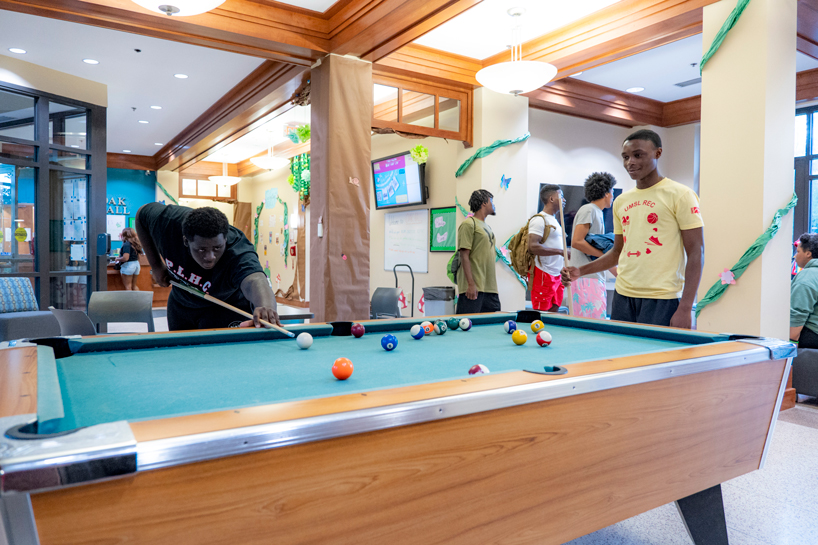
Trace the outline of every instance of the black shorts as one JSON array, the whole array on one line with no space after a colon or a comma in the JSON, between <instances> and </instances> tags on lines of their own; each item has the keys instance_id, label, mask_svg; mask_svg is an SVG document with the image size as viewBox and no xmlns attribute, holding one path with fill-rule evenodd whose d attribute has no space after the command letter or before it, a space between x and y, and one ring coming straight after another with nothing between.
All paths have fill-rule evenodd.
<instances>
[{"instance_id":1,"label":"black shorts","mask_svg":"<svg viewBox=\"0 0 818 545\"><path fill-rule=\"evenodd\" d=\"M631 298L615 292L612 305L611 320L663 326L668 326L679 305L679 299L663 299Z\"/></svg>"},{"instance_id":2,"label":"black shorts","mask_svg":"<svg viewBox=\"0 0 818 545\"><path fill-rule=\"evenodd\" d=\"M209 303L206 307L198 308L187 307L179 303L171 296L167 304L167 313L168 327L169 331L192 330L235 327L241 322L248 319L239 314L217 305ZM251 309L244 309L252 313Z\"/></svg>"},{"instance_id":3,"label":"black shorts","mask_svg":"<svg viewBox=\"0 0 818 545\"><path fill-rule=\"evenodd\" d=\"M804 326L800 334L798 342L798 348L801 349L807 348L814 349L818 348L818 335L810 329L808 327Z\"/></svg>"},{"instance_id":4,"label":"black shorts","mask_svg":"<svg viewBox=\"0 0 818 545\"><path fill-rule=\"evenodd\" d=\"M501 307L498 294L494 293L478 292L477 298L473 300L468 298L465 293L459 294L456 311L456 314L469 314L500 311Z\"/></svg>"}]
</instances>

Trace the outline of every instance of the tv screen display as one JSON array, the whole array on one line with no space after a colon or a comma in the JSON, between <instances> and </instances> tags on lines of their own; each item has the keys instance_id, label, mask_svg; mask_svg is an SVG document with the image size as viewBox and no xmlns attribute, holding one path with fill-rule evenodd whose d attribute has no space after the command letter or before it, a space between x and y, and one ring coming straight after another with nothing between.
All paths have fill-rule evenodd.
<instances>
[{"instance_id":1,"label":"tv screen display","mask_svg":"<svg viewBox=\"0 0 818 545\"><path fill-rule=\"evenodd\" d=\"M425 164L419 164L413 161L410 152L400 154L372 161L372 174L375 193L376 209L390 208L426 204Z\"/></svg>"},{"instance_id":2,"label":"tv screen display","mask_svg":"<svg viewBox=\"0 0 818 545\"><path fill-rule=\"evenodd\" d=\"M563 185L561 186L566 203L564 210L565 227L568 239L570 242L572 232L574 217L581 206L588 203L584 197L584 186L575 186ZM603 210L603 216L605 227L605 233L613 233L613 216L611 207ZM613 188L612 192L615 200L623 191L618 188ZM542 202L538 203L538 212L541 212L543 207ZM545 185L541 183L540 188ZM559 221L559 216L556 220Z\"/></svg>"}]
</instances>

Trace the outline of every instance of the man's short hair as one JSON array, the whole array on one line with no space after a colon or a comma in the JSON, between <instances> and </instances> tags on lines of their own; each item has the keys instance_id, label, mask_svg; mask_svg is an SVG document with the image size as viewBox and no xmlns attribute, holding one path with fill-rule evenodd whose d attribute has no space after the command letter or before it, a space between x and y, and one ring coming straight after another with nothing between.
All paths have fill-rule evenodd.
<instances>
[{"instance_id":1,"label":"man's short hair","mask_svg":"<svg viewBox=\"0 0 818 545\"><path fill-rule=\"evenodd\" d=\"M472 213L476 213L483 205L493 198L493 196L489 191L482 189L473 192L469 200L469 206Z\"/></svg>"},{"instance_id":2,"label":"man's short hair","mask_svg":"<svg viewBox=\"0 0 818 545\"><path fill-rule=\"evenodd\" d=\"M603 198L609 193L616 184L616 180L610 173L602 172L596 172L587 177L584 183L585 199L589 202L593 202Z\"/></svg>"},{"instance_id":3,"label":"man's short hair","mask_svg":"<svg viewBox=\"0 0 818 545\"><path fill-rule=\"evenodd\" d=\"M213 207L194 208L183 220L182 228L184 237L189 241L193 241L195 236L197 235L203 238L214 238L221 234L226 237L229 229L229 223L227 218L224 213Z\"/></svg>"},{"instance_id":4,"label":"man's short hair","mask_svg":"<svg viewBox=\"0 0 818 545\"><path fill-rule=\"evenodd\" d=\"M799 241L799 246L803 249L801 250L805 252L810 251L813 257L814 258L818 258L818 235L809 233L805 233L800 236Z\"/></svg>"},{"instance_id":5,"label":"man's short hair","mask_svg":"<svg viewBox=\"0 0 818 545\"><path fill-rule=\"evenodd\" d=\"M639 140L648 141L652 142L657 149L662 147L662 142L660 136L655 132L651 130L646 129L642 129L635 132L630 135L625 139L623 143L634 140Z\"/></svg>"},{"instance_id":6,"label":"man's short hair","mask_svg":"<svg viewBox=\"0 0 818 545\"><path fill-rule=\"evenodd\" d=\"M547 184L542 186L540 190L540 200L544 206L545 204L552 193L560 191L560 186L555 184Z\"/></svg>"}]
</instances>

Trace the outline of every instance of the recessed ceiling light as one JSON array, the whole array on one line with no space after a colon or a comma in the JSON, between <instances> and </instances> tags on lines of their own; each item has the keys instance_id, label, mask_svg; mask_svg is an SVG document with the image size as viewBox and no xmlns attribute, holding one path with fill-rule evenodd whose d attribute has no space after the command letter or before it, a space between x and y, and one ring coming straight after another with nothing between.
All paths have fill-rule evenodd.
<instances>
[{"instance_id":1,"label":"recessed ceiling light","mask_svg":"<svg viewBox=\"0 0 818 545\"><path fill-rule=\"evenodd\" d=\"M95 65L99 64L99 61L93 59L87 58L82 60L85 64Z\"/></svg>"},{"instance_id":2,"label":"recessed ceiling light","mask_svg":"<svg viewBox=\"0 0 818 545\"><path fill-rule=\"evenodd\" d=\"M77 145L72 145L69 147L75 148L79 148L79 146Z\"/></svg>"},{"instance_id":3,"label":"recessed ceiling light","mask_svg":"<svg viewBox=\"0 0 818 545\"><path fill-rule=\"evenodd\" d=\"M131 150L123 149L123 151L122 149L123 153L131 153Z\"/></svg>"},{"instance_id":4,"label":"recessed ceiling light","mask_svg":"<svg viewBox=\"0 0 818 545\"><path fill-rule=\"evenodd\" d=\"M77 133L81 136L86 136L86 133L84 132L79 132L81 133Z\"/></svg>"},{"instance_id":5,"label":"recessed ceiling light","mask_svg":"<svg viewBox=\"0 0 818 545\"><path fill-rule=\"evenodd\" d=\"M626 89L626 92L633 93L638 93L644 91L644 87L634 87Z\"/></svg>"},{"instance_id":6,"label":"recessed ceiling light","mask_svg":"<svg viewBox=\"0 0 818 545\"><path fill-rule=\"evenodd\" d=\"M161 146L164 144L160 143L155 143L156 146Z\"/></svg>"},{"instance_id":7,"label":"recessed ceiling light","mask_svg":"<svg viewBox=\"0 0 818 545\"><path fill-rule=\"evenodd\" d=\"M141 124L147 124L150 122L146 120L139 120L138 122Z\"/></svg>"},{"instance_id":8,"label":"recessed ceiling light","mask_svg":"<svg viewBox=\"0 0 818 545\"><path fill-rule=\"evenodd\" d=\"M26 54L27 51L23 49L19 48L9 48L8 50L13 53L18 54Z\"/></svg>"},{"instance_id":9,"label":"recessed ceiling light","mask_svg":"<svg viewBox=\"0 0 818 545\"><path fill-rule=\"evenodd\" d=\"M179 79L187 79L189 75L178 73L173 76Z\"/></svg>"},{"instance_id":10,"label":"recessed ceiling light","mask_svg":"<svg viewBox=\"0 0 818 545\"><path fill-rule=\"evenodd\" d=\"M160 110L163 108L160 106L151 106L151 109Z\"/></svg>"},{"instance_id":11,"label":"recessed ceiling light","mask_svg":"<svg viewBox=\"0 0 818 545\"><path fill-rule=\"evenodd\" d=\"M574 74L569 75L569 77L577 77L581 75L582 75L583 72L581 71Z\"/></svg>"}]
</instances>

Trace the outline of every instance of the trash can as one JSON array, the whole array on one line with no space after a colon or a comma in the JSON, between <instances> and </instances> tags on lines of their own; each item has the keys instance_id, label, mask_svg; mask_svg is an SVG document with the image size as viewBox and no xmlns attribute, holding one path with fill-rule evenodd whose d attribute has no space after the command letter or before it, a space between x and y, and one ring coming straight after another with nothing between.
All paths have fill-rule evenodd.
<instances>
[{"instance_id":1,"label":"trash can","mask_svg":"<svg viewBox=\"0 0 818 545\"><path fill-rule=\"evenodd\" d=\"M422 287L425 304L424 313L427 316L434 316L451 315L455 313L454 301L455 297L455 288L447 286L437 287Z\"/></svg>"}]
</instances>

